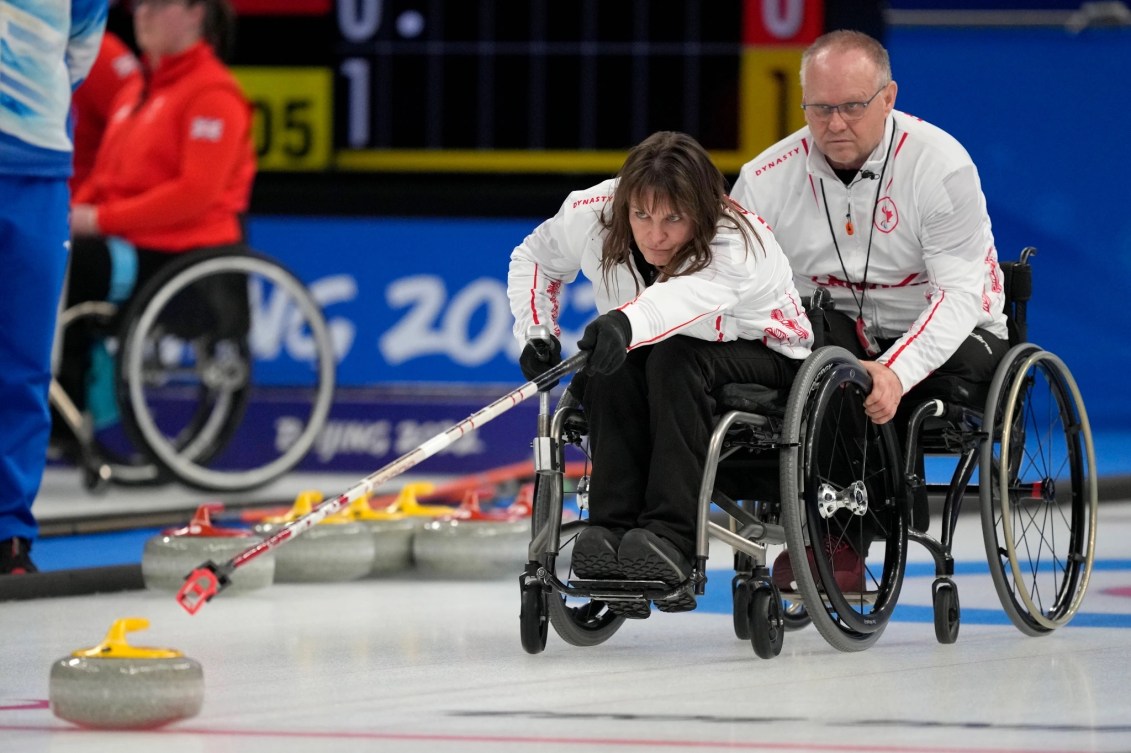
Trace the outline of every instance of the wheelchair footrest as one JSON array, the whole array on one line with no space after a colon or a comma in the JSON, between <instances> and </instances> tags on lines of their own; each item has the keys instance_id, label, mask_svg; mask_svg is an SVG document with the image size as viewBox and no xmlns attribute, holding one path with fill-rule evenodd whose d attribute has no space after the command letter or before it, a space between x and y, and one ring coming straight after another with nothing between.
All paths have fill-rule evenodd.
<instances>
[{"instance_id":1,"label":"wheelchair footrest","mask_svg":"<svg viewBox=\"0 0 1131 753\"><path fill-rule=\"evenodd\" d=\"M662 598L669 595L680 587L675 588L657 580L570 580L568 584L571 589L575 589L582 595L605 601L646 601Z\"/></svg>"}]
</instances>

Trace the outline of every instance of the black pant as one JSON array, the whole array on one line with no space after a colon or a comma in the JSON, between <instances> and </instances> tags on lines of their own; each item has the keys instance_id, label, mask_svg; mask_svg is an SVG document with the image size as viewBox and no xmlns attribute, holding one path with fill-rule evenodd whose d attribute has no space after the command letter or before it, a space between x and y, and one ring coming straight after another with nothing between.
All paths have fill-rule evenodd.
<instances>
[{"instance_id":1,"label":"black pant","mask_svg":"<svg viewBox=\"0 0 1131 753\"><path fill-rule=\"evenodd\" d=\"M974 385L987 385L991 382L997 367L1008 350L1009 342L977 327L967 337L952 356L940 366L923 382L911 388L901 400L895 419L896 429L902 441L905 437L906 426L912 411L922 401L917 399L917 393L922 393L930 380L938 378L958 379ZM874 360L864 352L857 337L855 319L841 311L823 312L825 319L825 344L838 346L850 351L860 360ZM896 341L880 339L879 344L882 351L886 351Z\"/></svg>"},{"instance_id":2,"label":"black pant","mask_svg":"<svg viewBox=\"0 0 1131 753\"><path fill-rule=\"evenodd\" d=\"M775 353L759 342L742 340L720 343L679 336L630 352L623 366L610 375L587 375L582 401L586 411L593 464L590 489L590 522L619 531L643 527L673 542L690 560L695 551L697 500L706 457L709 438L717 418L713 390L727 383L755 383L776 388L789 386L801 362Z\"/></svg>"},{"instance_id":3,"label":"black pant","mask_svg":"<svg viewBox=\"0 0 1131 753\"><path fill-rule=\"evenodd\" d=\"M1010 346L1008 340L995 336L977 327L966 338L953 355L921 383L913 387L902 397L894 419L894 427L902 449L908 446L907 430L911 414L929 395L934 396L936 385L947 380L956 381L976 386L989 386L997 368ZM860 360L874 360L864 350L857 337L855 319L840 311L824 311L824 344L839 346L851 352ZM924 490L920 489L913 501L914 527L926 532L929 520L928 502ZM880 339L879 344L882 353L894 344L895 339ZM924 475L924 464L921 454L917 459L917 473L921 479ZM981 403L970 406L980 410Z\"/></svg>"}]
</instances>

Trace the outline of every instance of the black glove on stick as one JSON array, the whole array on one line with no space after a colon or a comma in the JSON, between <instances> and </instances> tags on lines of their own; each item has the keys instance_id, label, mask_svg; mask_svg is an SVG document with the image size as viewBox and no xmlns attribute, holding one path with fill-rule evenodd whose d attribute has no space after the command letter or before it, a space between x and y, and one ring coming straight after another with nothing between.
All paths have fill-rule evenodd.
<instances>
[{"instance_id":1,"label":"black glove on stick","mask_svg":"<svg viewBox=\"0 0 1131 753\"><path fill-rule=\"evenodd\" d=\"M618 369L626 359L628 343L631 339L631 325L626 315L617 309L600 316L588 325L578 343L579 350L590 352L586 365L587 369L597 374L609 374Z\"/></svg>"},{"instance_id":2,"label":"black glove on stick","mask_svg":"<svg viewBox=\"0 0 1131 753\"><path fill-rule=\"evenodd\" d=\"M530 382L561 362L561 343L555 336L549 335L549 340L541 339L528 342L520 355L519 364L525 378ZM545 389L552 389L556 383L549 385Z\"/></svg>"}]
</instances>

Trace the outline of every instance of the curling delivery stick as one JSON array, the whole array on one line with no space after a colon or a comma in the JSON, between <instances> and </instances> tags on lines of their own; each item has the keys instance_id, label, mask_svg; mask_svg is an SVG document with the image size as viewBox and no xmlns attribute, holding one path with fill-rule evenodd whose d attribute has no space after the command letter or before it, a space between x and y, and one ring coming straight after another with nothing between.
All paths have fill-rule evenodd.
<instances>
[{"instance_id":1,"label":"curling delivery stick","mask_svg":"<svg viewBox=\"0 0 1131 753\"><path fill-rule=\"evenodd\" d=\"M325 518L347 507L355 500L371 493L383 484L451 445L468 431L484 425L540 391L544 385L552 385L561 378L582 367L589 353L580 352L562 362L417 447L367 477L343 494L320 504L308 514L293 521L275 533L222 564L207 561L191 572L177 593L177 602L190 614L195 614L201 607L229 584L232 572L258 556L287 542Z\"/></svg>"}]
</instances>

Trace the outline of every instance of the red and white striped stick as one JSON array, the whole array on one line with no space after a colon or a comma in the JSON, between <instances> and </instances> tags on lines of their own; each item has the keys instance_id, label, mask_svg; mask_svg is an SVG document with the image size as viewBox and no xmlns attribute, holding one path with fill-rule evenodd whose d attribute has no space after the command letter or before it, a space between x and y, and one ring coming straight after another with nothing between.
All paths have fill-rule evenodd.
<instances>
[{"instance_id":1,"label":"red and white striped stick","mask_svg":"<svg viewBox=\"0 0 1131 753\"><path fill-rule=\"evenodd\" d=\"M564 376L580 368L588 356L587 352L580 352L562 362L425 442L362 480L346 492L335 498L326 500L306 515L293 521L270 536L221 564L208 561L197 568L188 576L177 594L177 602L190 614L194 614L207 602L229 584L231 574L237 569L262 554L284 544L325 518L349 506L354 500L370 494L381 485L448 447L470 430L484 425L539 392L541 386L554 383Z\"/></svg>"}]
</instances>

